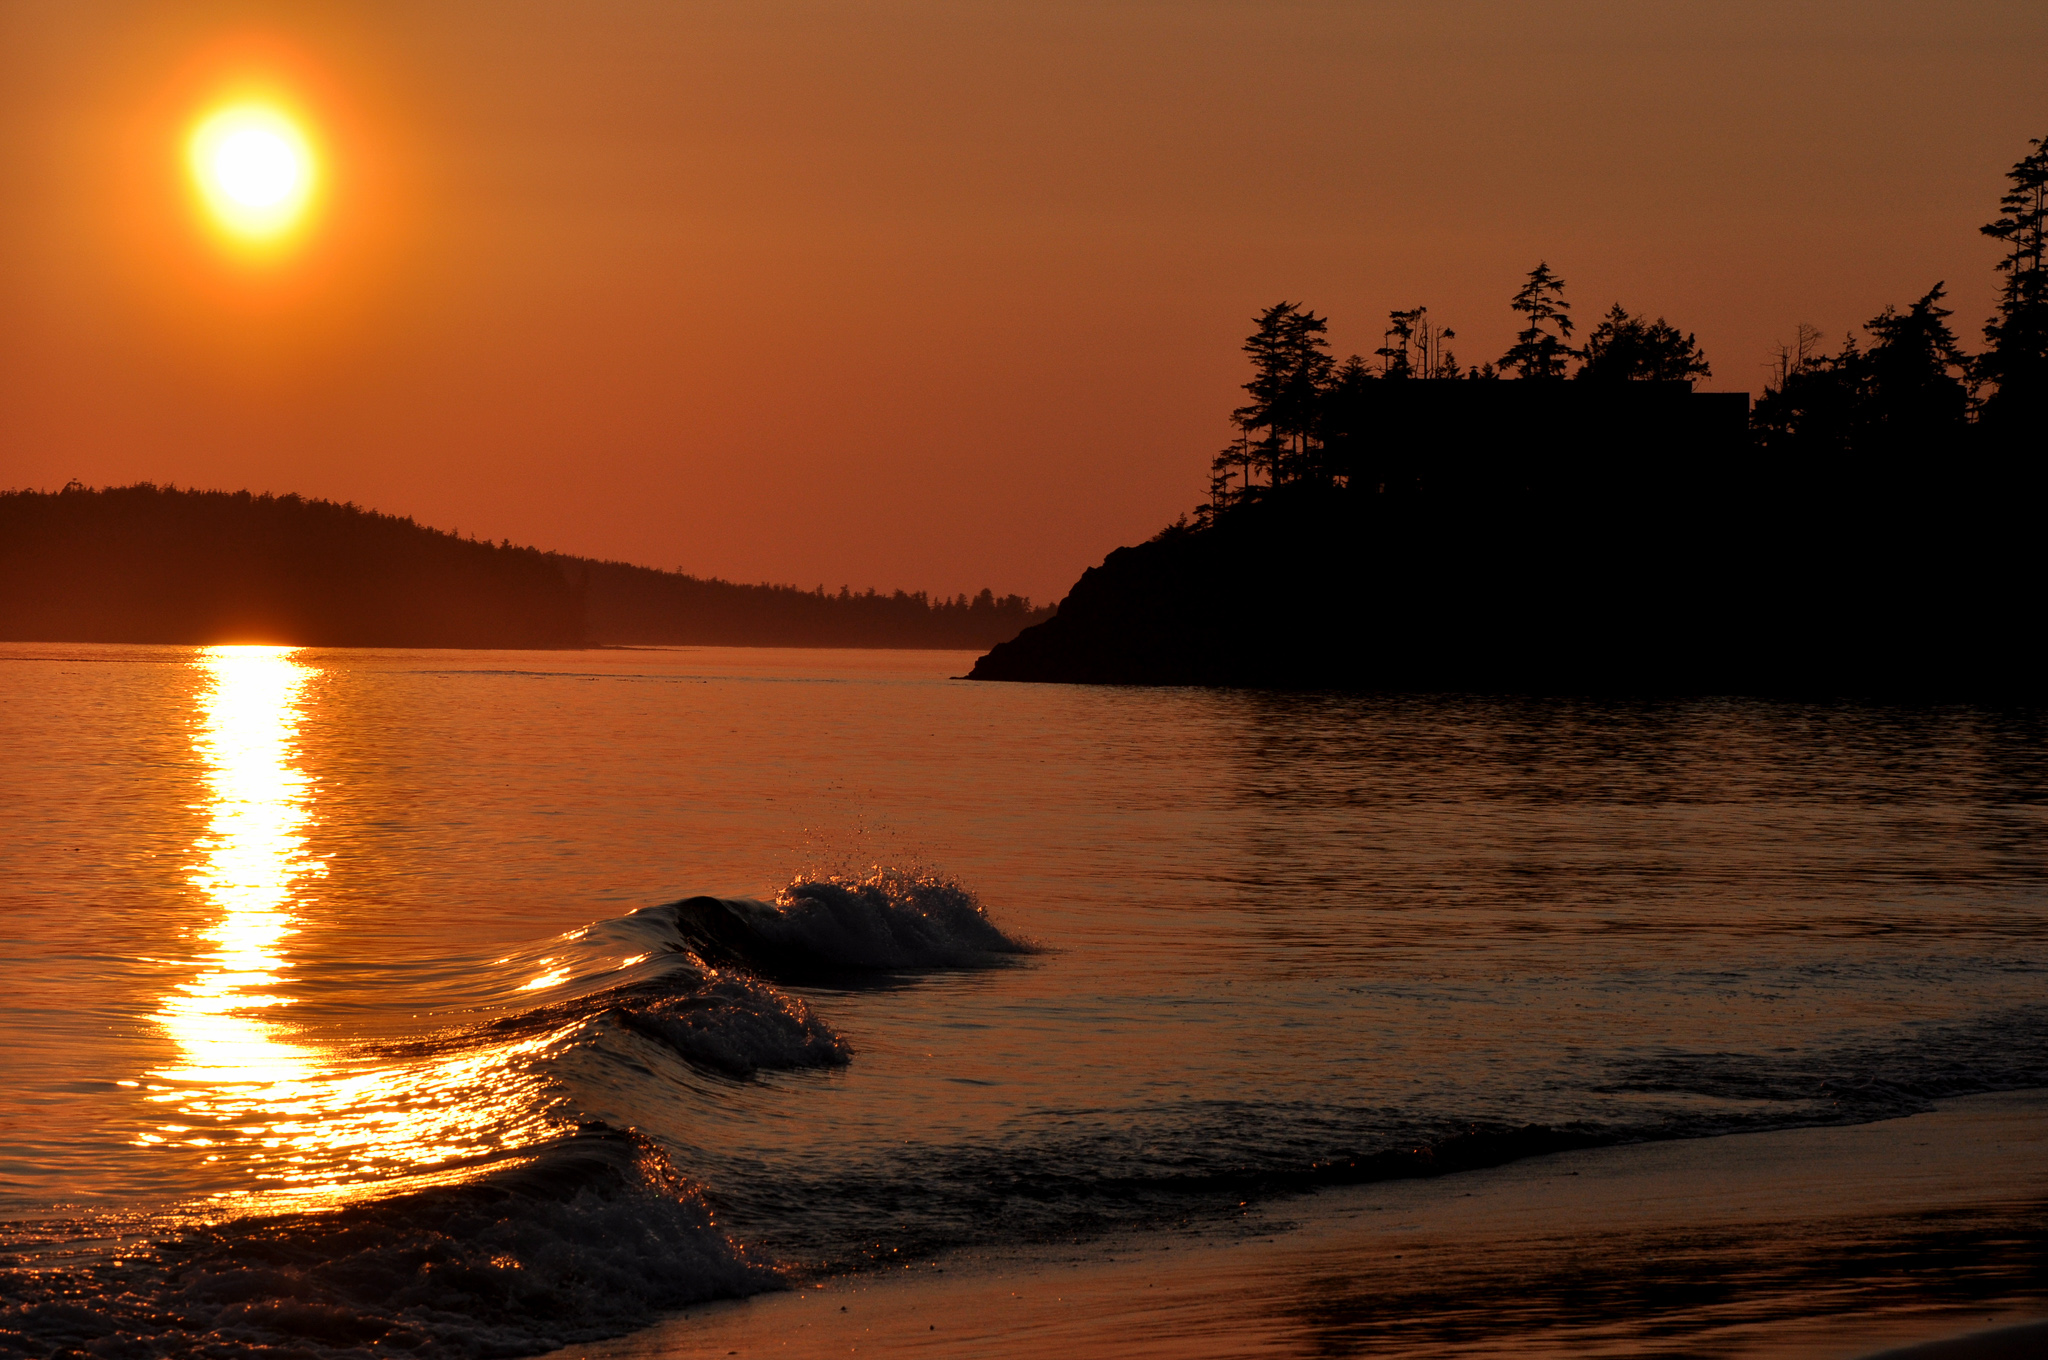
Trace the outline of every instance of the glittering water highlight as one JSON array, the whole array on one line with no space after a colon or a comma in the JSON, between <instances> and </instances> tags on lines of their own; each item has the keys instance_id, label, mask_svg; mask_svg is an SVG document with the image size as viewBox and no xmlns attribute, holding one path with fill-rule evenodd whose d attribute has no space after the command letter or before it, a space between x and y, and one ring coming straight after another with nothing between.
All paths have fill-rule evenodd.
<instances>
[{"instance_id":1,"label":"glittering water highlight","mask_svg":"<svg viewBox=\"0 0 2048 1360\"><path fill-rule=\"evenodd\" d=\"M2044 1084L2044 743L2032 713L1725 702L1655 705L960 685L965 657L695 651L551 655L8 647L1 894L13 986L0 1011L10 1063L0 1074L0 1342L23 1355L105 1344L134 1353L520 1353L626 1331L690 1302L967 1250L1225 1227L1252 1206L1325 1185L1444 1172L1562 1147L1884 1118L1946 1095Z\"/></svg>"}]
</instances>

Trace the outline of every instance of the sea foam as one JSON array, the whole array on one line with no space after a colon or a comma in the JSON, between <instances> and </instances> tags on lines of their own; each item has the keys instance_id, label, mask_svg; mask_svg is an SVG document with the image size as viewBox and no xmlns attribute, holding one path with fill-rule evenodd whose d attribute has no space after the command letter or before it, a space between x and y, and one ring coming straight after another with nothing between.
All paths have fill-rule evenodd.
<instances>
[{"instance_id":1,"label":"sea foam","mask_svg":"<svg viewBox=\"0 0 2048 1360\"><path fill-rule=\"evenodd\" d=\"M726 1237L699 1193L650 1140L631 1132L590 1124L493 1166L471 1168L429 1188L357 1202L330 1212L254 1215L209 1225L173 1227L139 1247L79 1268L37 1270L24 1261L0 1262L0 1355L42 1357L83 1353L144 1358L203 1355L216 1360L283 1354L333 1360L399 1353L435 1357L514 1356L619 1334L680 1306L780 1287L782 1279Z\"/></svg>"},{"instance_id":2,"label":"sea foam","mask_svg":"<svg viewBox=\"0 0 2048 1360\"><path fill-rule=\"evenodd\" d=\"M682 939L706 961L737 966L775 981L854 983L864 975L995 966L1035 950L996 927L972 892L950 879L879 868L864 877L835 876L794 881L769 903L747 898L691 897L669 906Z\"/></svg>"}]
</instances>

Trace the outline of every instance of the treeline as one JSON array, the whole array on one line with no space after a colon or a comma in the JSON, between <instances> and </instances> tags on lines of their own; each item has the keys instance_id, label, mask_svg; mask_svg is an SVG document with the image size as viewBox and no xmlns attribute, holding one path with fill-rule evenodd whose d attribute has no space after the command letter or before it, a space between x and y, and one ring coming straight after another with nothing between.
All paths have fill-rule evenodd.
<instances>
[{"instance_id":1,"label":"treeline","mask_svg":"<svg viewBox=\"0 0 2048 1360\"><path fill-rule=\"evenodd\" d=\"M1752 412L1746 394L1693 391L1710 367L1691 333L1616 307L1578 344L1560 278L1540 264L1512 303L1525 322L1500 362L1462 369L1423 308L1396 313L1375 361L1330 362L1321 317L1289 303L1266 309L1245 346L1253 371L1207 505L1147 543L1119 549L1075 584L1054 618L991 650L973 670L978 679L1534 692L1849 695L2039 701L2048 694L2032 630L2048 575L2037 545L2048 496L2048 147L2032 142L1985 233L2004 244L1999 302L1974 353L1951 330L1940 284L1903 311L1890 307L1834 350L1802 329Z\"/></svg>"},{"instance_id":2,"label":"treeline","mask_svg":"<svg viewBox=\"0 0 2048 1360\"><path fill-rule=\"evenodd\" d=\"M1521 320L1514 343L1498 360L1463 369L1448 343L1456 332L1433 323L1425 306L1394 311L1372 360L1356 354L1339 364L1327 349L1327 321L1296 302L1266 308L1243 347L1253 369L1245 404L1230 414L1236 437L1212 460L1211 496L1199 519L1290 487L1296 495L1335 491L1390 497L1427 488L1428 469L1467 456L1482 438L1521 452L1527 482L1541 482L1551 463L1585 441L1585 425L1635 399L1624 394L1645 385L1685 386L1712 375L1695 335L1614 304L1579 345L1565 281L1540 261L1508 304ZM1775 494L1862 495L1906 482L1955 479L1970 464L2041 457L2048 418L2048 138L2011 167L1997 217L1980 229L2002 245L1998 307L1982 329L1983 349L1969 353L1951 327L1941 281L1903 311L1890 305L1831 351L1810 325L1780 349L1775 373L1746 425L1749 460L1728 449L1716 473L1727 483L1765 479ZM1426 403L1434 421L1459 411L1493 410L1484 427L1412 429L1404 415ZM1671 456L1680 424L1638 429L1634 455L1644 461ZM1478 386L1511 375L1520 380L1511 396ZM1510 457L1498 465L1509 480L1519 475Z\"/></svg>"},{"instance_id":3,"label":"treeline","mask_svg":"<svg viewBox=\"0 0 2048 1360\"><path fill-rule=\"evenodd\" d=\"M822 585L808 592L788 585L744 585L613 562L583 562L579 569L587 594L591 636L613 644L801 645L827 647L980 648L1004 640L1055 612L1018 595L996 596L986 587L977 596L929 597L925 592L827 591Z\"/></svg>"},{"instance_id":4,"label":"treeline","mask_svg":"<svg viewBox=\"0 0 2048 1360\"><path fill-rule=\"evenodd\" d=\"M1250 400L1230 414L1236 436L1212 461L1211 495L1202 516L1291 487L1298 494L1334 490L1394 496L1424 489L1431 460L1441 464L1443 448L1498 437L1532 454L1549 455L1561 439L1580 439L1597 412L1630 401L1631 389L1649 385L1685 388L1712 371L1694 335L1614 304L1579 347L1569 343L1575 328L1564 280L1541 261L1508 304L1524 321L1515 343L1499 360L1464 369L1448 343L1457 333L1432 322L1426 306L1394 311L1372 360L1356 354L1339 364L1327 349L1327 319L1296 303L1282 301L1261 313L1243 347L1254 371L1245 388ZM1485 429L1443 429L1445 419L1468 421L1481 412ZM1510 373L1529 385L1497 386ZM1410 429L1420 417L1430 428Z\"/></svg>"},{"instance_id":5,"label":"treeline","mask_svg":"<svg viewBox=\"0 0 2048 1360\"><path fill-rule=\"evenodd\" d=\"M922 592L889 594L738 584L461 537L402 518L321 500L140 485L92 490L75 483L58 492L0 492L0 640L156 643L263 641L342 646L542 648L634 644L984 648L1052 614L1020 596L932 598Z\"/></svg>"}]
</instances>

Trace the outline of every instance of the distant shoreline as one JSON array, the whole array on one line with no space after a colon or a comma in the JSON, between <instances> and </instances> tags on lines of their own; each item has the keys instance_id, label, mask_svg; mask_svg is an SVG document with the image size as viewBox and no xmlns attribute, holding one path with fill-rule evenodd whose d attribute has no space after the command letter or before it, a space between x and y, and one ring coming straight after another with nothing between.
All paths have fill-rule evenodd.
<instances>
[{"instance_id":1,"label":"distant shoreline","mask_svg":"<svg viewBox=\"0 0 2048 1360\"><path fill-rule=\"evenodd\" d=\"M525 651L552 653L712 650L725 651L804 651L845 652L864 651L898 653L927 652L952 656L976 654L971 647L863 646L847 644L760 643L756 644L693 643L667 644L587 644L523 647L402 647L379 645L278 643L259 640L234 640L198 643L178 642L106 642L43 638L0 638L0 648L134 647L141 648L279 647L320 651ZM0 652L0 660L21 659Z\"/></svg>"},{"instance_id":2,"label":"distant shoreline","mask_svg":"<svg viewBox=\"0 0 2048 1360\"><path fill-rule=\"evenodd\" d=\"M598 645L716 645L981 651L1055 612L1019 596L933 597L917 592L750 585L471 539L358 507L298 497L191 491L141 484L120 488L0 492L0 640L200 645L258 641L288 645L562 649Z\"/></svg>"}]
</instances>

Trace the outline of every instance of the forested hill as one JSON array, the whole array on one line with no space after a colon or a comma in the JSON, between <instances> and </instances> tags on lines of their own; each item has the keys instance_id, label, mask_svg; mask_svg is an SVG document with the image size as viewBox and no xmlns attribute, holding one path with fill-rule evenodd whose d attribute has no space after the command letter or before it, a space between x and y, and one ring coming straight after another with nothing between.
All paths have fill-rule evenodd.
<instances>
[{"instance_id":1,"label":"forested hill","mask_svg":"<svg viewBox=\"0 0 2048 1360\"><path fill-rule=\"evenodd\" d=\"M1903 310L1888 305L1832 354L1802 325L1753 411L1745 394L1694 391L1712 370L1693 333L1614 305L1579 345L1563 278L1540 261L1508 305L1519 318L1515 344L1496 361L1461 367L1425 306L1392 312L1376 360L1334 361L1323 316L1284 300L1263 311L1243 347L1252 369L1230 442L1212 459L1210 501L1147 543L1117 550L1080 579L1052 619L989 651L971 673L985 680L1569 692L1871 694L2042 702L2048 683L2035 651L2048 570L2040 545L2048 504L2048 137L2013 166L1987 235L2004 243L1998 303L1973 354L1951 327L1941 282Z\"/></svg>"},{"instance_id":2,"label":"forested hill","mask_svg":"<svg viewBox=\"0 0 2048 1360\"><path fill-rule=\"evenodd\" d=\"M442 647L566 647L619 644L986 648L1053 614L1018 596L932 599L923 593L802 590L792 586L747 585L468 539L402 518L321 500L140 485L95 490L73 485L60 492L0 492L0 640L165 643L275 642L308 645Z\"/></svg>"},{"instance_id":3,"label":"forested hill","mask_svg":"<svg viewBox=\"0 0 2048 1360\"><path fill-rule=\"evenodd\" d=\"M1054 617L983 655L969 677L980 680L1553 694L1861 696L2040 702L2048 693L2033 626L2048 581L2031 530L2044 503L2040 483L2002 478L1989 489L1952 484L1838 504L1802 497L1765 505L1717 497L1694 506L1653 499L1592 503L1544 492L1399 500L1276 494L1112 553L1073 587Z\"/></svg>"}]
</instances>

